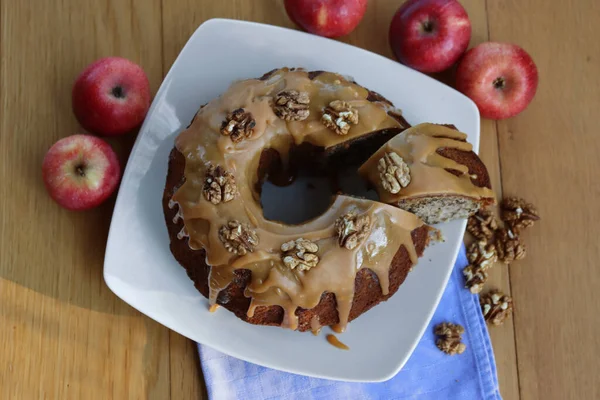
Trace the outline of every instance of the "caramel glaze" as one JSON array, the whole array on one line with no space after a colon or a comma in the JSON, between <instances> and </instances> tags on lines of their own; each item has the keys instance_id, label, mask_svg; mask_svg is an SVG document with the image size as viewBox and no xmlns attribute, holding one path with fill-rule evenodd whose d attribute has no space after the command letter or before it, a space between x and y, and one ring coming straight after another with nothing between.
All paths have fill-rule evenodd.
<instances>
[{"instance_id":1,"label":"caramel glaze","mask_svg":"<svg viewBox=\"0 0 600 400\"><path fill-rule=\"evenodd\" d=\"M390 262L401 246L405 246L414 265L417 257L410 233L424 223L414 215L381 203L339 195L323 215L300 225L290 225L265 219L260 204L260 196L256 189L258 163L263 149L272 148L278 151L284 164L292 144L298 145L305 142L328 149L373 131L400 126L399 122L386 112L393 111L388 103L367 100L368 91L336 74L323 72L311 80L306 71L282 69L274 72L265 80L252 79L235 83L220 97L201 108L189 128L181 133L176 141L176 147L185 157L185 182L173 195L168 207L178 206L178 217L183 219L184 226L178 238L188 237L191 249L206 249L206 264L211 266L209 284L211 305L215 304L218 293L229 285L237 269L251 270L251 278L244 295L252 299L246 315L253 316L257 307L278 305L284 309L283 327L297 329L296 308L311 309L318 304L324 291L335 294L339 319L338 331L344 331L353 300L356 272L362 268L369 268L378 275L383 294L387 294ZM206 200L202 195L205 172L211 163L224 166L235 176L238 192L233 200L215 205ZM218 237L218 229L232 219L249 224L257 233L260 242L254 251L240 257L227 251ZM340 247L334 225L337 218L351 211L371 216L371 234L353 251ZM276 117L271 107L272 99L279 91L292 89L308 92L310 97L310 116L304 121L287 122ZM300 237L311 240L319 245L318 255L320 260L317 266L307 271L291 270L282 264L280 244ZM358 110L359 121L345 137L338 135L321 124L320 119L323 108L334 100L345 100ZM227 113L240 107L251 113L256 122L252 137L236 143L219 132ZM320 329L319 321L310 324L313 331Z\"/></svg>"},{"instance_id":2,"label":"caramel glaze","mask_svg":"<svg viewBox=\"0 0 600 400\"><path fill-rule=\"evenodd\" d=\"M347 350L349 350L349 347L345 344L340 341L339 340L336 336L332 334L328 334L326 337L327 341L332 345L340 349Z\"/></svg>"},{"instance_id":3,"label":"caramel glaze","mask_svg":"<svg viewBox=\"0 0 600 400\"><path fill-rule=\"evenodd\" d=\"M477 186L474 181L475 177L470 175L468 167L441 155L437 151L444 148L452 148L464 151L472 151L472 145L465 140L468 135L446 126L428 123L424 123L412 127L400 133L390 140L366 161L359 169L359 173L373 185L378 193L380 200L388 204L395 204L402 199L422 197L436 195L457 195L470 197L478 199L487 198L494 198L494 193L490 188ZM410 185L401 189L399 193L393 194L383 188L378 169L378 161L388 152L396 152L408 165L411 177Z\"/></svg>"}]
</instances>

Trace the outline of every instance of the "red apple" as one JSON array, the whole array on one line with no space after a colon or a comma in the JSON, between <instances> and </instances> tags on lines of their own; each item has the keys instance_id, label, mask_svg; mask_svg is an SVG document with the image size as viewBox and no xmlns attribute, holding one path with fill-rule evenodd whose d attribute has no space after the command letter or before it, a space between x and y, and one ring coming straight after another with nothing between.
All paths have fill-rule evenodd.
<instances>
[{"instance_id":1,"label":"red apple","mask_svg":"<svg viewBox=\"0 0 600 400\"><path fill-rule=\"evenodd\" d=\"M353 31L364 16L367 6L367 0L285 0L285 8L290 19L305 30L311 33L327 37L338 37L346 35Z\"/></svg>"},{"instance_id":2,"label":"red apple","mask_svg":"<svg viewBox=\"0 0 600 400\"><path fill-rule=\"evenodd\" d=\"M120 135L128 132L139 126L144 119L150 104L150 91L148 78L140 66L126 59L118 57L106 57L98 60L87 67L76 80L72 92L72 103L75 116L83 127L88 131L103 135L110 136Z\"/></svg>"},{"instance_id":3,"label":"red apple","mask_svg":"<svg viewBox=\"0 0 600 400\"><path fill-rule=\"evenodd\" d=\"M71 210L84 210L97 206L109 197L115 190L118 184L120 176L120 166L116 155L108 143L95 136L79 134L64 138L55 143L46 154L42 165L43 179L49 194L59 205Z\"/></svg>"},{"instance_id":4,"label":"red apple","mask_svg":"<svg viewBox=\"0 0 600 400\"><path fill-rule=\"evenodd\" d=\"M517 115L527 107L532 100L536 92L538 83L538 73L536 65L529 54L518 46L512 44L488 42L481 44L467 52L458 65L456 79L456 85L457 89L473 100L477 105L482 116L491 119L504 119Z\"/></svg>"},{"instance_id":5,"label":"red apple","mask_svg":"<svg viewBox=\"0 0 600 400\"><path fill-rule=\"evenodd\" d=\"M389 34L390 44L395 55L400 62L419 71L429 73L440 72L451 67L467 49L471 35L471 24L466 11L457 0L409 0L400 7L392 19Z\"/></svg>"}]
</instances>

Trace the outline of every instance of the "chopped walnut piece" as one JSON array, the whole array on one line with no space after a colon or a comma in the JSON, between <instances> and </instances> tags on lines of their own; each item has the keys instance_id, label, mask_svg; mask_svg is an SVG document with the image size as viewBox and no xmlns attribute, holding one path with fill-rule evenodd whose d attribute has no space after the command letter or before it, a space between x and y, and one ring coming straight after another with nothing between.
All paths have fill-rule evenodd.
<instances>
[{"instance_id":1,"label":"chopped walnut piece","mask_svg":"<svg viewBox=\"0 0 600 400\"><path fill-rule=\"evenodd\" d=\"M461 342L462 336L464 329L461 325L445 322L435 326L434 331L435 335L439 336L436 341L436 345L440 350L449 355L462 354L466 349L466 345Z\"/></svg>"},{"instance_id":2,"label":"chopped walnut piece","mask_svg":"<svg viewBox=\"0 0 600 400\"><path fill-rule=\"evenodd\" d=\"M497 254L496 249L494 244L487 241L487 239L481 239L476 242L473 242L469 247L467 251L467 256L470 263L474 265L478 265L481 269L485 270L492 266L492 265L497 259Z\"/></svg>"},{"instance_id":3,"label":"chopped walnut piece","mask_svg":"<svg viewBox=\"0 0 600 400\"><path fill-rule=\"evenodd\" d=\"M505 263L509 263L516 260L520 260L524 258L526 254L526 248L520 241L519 237L513 233L510 229L506 229L502 228L497 231L495 245L498 257L499 260Z\"/></svg>"},{"instance_id":4,"label":"chopped walnut piece","mask_svg":"<svg viewBox=\"0 0 600 400\"><path fill-rule=\"evenodd\" d=\"M345 135L349 132L351 125L355 125L358 124L358 112L348 103L344 101L336 100L331 102L324 110L320 121L327 127L339 135Z\"/></svg>"},{"instance_id":5,"label":"chopped walnut piece","mask_svg":"<svg viewBox=\"0 0 600 400\"><path fill-rule=\"evenodd\" d=\"M488 277L488 273L482 268L478 265L469 264L468 266L463 269L463 274L465 278L465 287L469 289L472 294L480 293L483 288L483 286L486 281Z\"/></svg>"},{"instance_id":6,"label":"chopped walnut piece","mask_svg":"<svg viewBox=\"0 0 600 400\"><path fill-rule=\"evenodd\" d=\"M468 219L467 227L467 231L471 234L478 239L491 239L498 228L498 224L496 218L490 210L480 209L479 211Z\"/></svg>"},{"instance_id":7,"label":"chopped walnut piece","mask_svg":"<svg viewBox=\"0 0 600 400\"><path fill-rule=\"evenodd\" d=\"M512 302L512 298L498 290L495 289L480 297L480 303L483 315L486 321L496 326L501 325L509 317L512 312L513 307Z\"/></svg>"},{"instance_id":8,"label":"chopped walnut piece","mask_svg":"<svg viewBox=\"0 0 600 400\"><path fill-rule=\"evenodd\" d=\"M307 271L316 266L319 262L319 258L316 254L319 249L318 245L312 241L300 238L281 244L281 250L283 253L282 258L284 265L288 267L292 270L296 268L303 271Z\"/></svg>"},{"instance_id":9,"label":"chopped walnut piece","mask_svg":"<svg viewBox=\"0 0 600 400\"><path fill-rule=\"evenodd\" d=\"M368 214L357 215L355 211L352 211L336 219L334 226L338 235L338 241L340 246L350 250L356 248L361 241L369 236L371 229L371 220Z\"/></svg>"},{"instance_id":10,"label":"chopped walnut piece","mask_svg":"<svg viewBox=\"0 0 600 400\"><path fill-rule=\"evenodd\" d=\"M310 100L307 92L299 92L295 90L285 90L287 91L282 91L277 94L273 106L273 110L277 117L287 121L301 121L307 118L310 114L309 105Z\"/></svg>"},{"instance_id":11,"label":"chopped walnut piece","mask_svg":"<svg viewBox=\"0 0 600 400\"><path fill-rule=\"evenodd\" d=\"M224 136L229 136L234 143L236 143L252 136L256 123L251 113L247 112L242 108L238 108L228 114L226 120L222 123L220 131Z\"/></svg>"},{"instance_id":12,"label":"chopped walnut piece","mask_svg":"<svg viewBox=\"0 0 600 400\"><path fill-rule=\"evenodd\" d=\"M380 173L381 184L384 189L393 194L398 193L403 188L408 186L411 180L410 171L408 166L398 154L394 152L388 152L378 161L378 169Z\"/></svg>"},{"instance_id":13,"label":"chopped walnut piece","mask_svg":"<svg viewBox=\"0 0 600 400\"><path fill-rule=\"evenodd\" d=\"M534 222L540 219L536 208L531 204L520 198L514 197L504 198L501 204L502 214L502 219L514 233L518 234L523 229L532 226Z\"/></svg>"},{"instance_id":14,"label":"chopped walnut piece","mask_svg":"<svg viewBox=\"0 0 600 400\"><path fill-rule=\"evenodd\" d=\"M240 222L236 220L232 220L225 225L221 226L219 230L219 238L224 245L227 251L241 256L254 251L259 242L259 239L256 233L248 224Z\"/></svg>"},{"instance_id":15,"label":"chopped walnut piece","mask_svg":"<svg viewBox=\"0 0 600 400\"><path fill-rule=\"evenodd\" d=\"M220 166L215 166L211 164L206 173L203 189L203 194L206 199L207 200L216 205L222 202L227 202L233 199L237 191L234 175Z\"/></svg>"}]
</instances>

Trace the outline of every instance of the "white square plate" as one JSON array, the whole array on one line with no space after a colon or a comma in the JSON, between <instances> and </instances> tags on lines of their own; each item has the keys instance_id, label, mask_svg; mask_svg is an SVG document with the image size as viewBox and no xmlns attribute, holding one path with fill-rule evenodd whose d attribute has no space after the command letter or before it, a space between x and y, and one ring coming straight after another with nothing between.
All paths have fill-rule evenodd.
<instances>
[{"instance_id":1,"label":"white square plate","mask_svg":"<svg viewBox=\"0 0 600 400\"><path fill-rule=\"evenodd\" d=\"M465 221L455 221L441 226L446 242L430 247L395 295L351 323L340 339L351 348L344 352L327 343L322 332L319 337L274 327L254 326L243 322L224 309L209 314L206 300L195 288L183 269L171 255L161 202L167 170L168 156L177 134L186 127L199 107L226 90L233 80L257 77L274 68L285 66L336 72L354 77L357 82L382 94L402 110L406 119L414 125L421 122L452 123L469 135L468 139L478 150L479 138L479 115L475 104L458 92L428 77L381 56L339 42L292 30L265 25L231 20L213 19L202 24L190 38L167 75L155 98L140 132L126 167L113 215L105 258L104 279L115 294L138 310L180 334L235 357L268 367L310 376L349 381L384 381L395 375L406 362L423 333L443 292L463 236Z\"/></svg>"}]
</instances>

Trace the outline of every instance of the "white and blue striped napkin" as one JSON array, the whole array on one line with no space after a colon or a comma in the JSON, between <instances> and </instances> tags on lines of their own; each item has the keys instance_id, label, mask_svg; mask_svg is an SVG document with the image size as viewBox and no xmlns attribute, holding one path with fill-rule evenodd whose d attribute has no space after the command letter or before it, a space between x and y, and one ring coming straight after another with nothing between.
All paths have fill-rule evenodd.
<instances>
[{"instance_id":1,"label":"white and blue striped napkin","mask_svg":"<svg viewBox=\"0 0 600 400\"><path fill-rule=\"evenodd\" d=\"M410 399L427 400L500 400L495 362L488 331L480 309L478 297L464 288L462 269L467 263L464 246L460 252L446 290L426 332L405 367L394 377L388 381L380 383L354 383L333 381L302 376L278 371L242 361L223 354L206 346L199 345L201 364L210 400L337 400L365 400L369 399L388 400ZM463 341L468 347L462 355L448 356L437 349L432 327L445 320L465 326Z\"/></svg>"}]
</instances>

